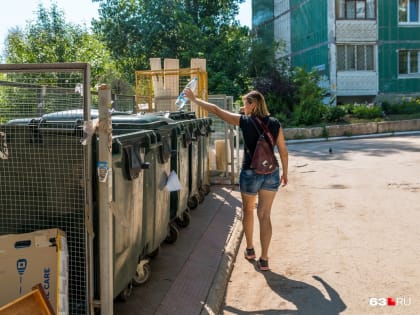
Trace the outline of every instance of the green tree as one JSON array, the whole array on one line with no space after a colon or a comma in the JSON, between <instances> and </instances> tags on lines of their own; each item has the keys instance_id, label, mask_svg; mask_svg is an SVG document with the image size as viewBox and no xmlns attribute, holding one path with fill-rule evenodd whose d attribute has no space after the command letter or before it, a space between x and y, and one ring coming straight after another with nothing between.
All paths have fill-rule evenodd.
<instances>
[{"instance_id":1,"label":"green tree","mask_svg":"<svg viewBox=\"0 0 420 315\"><path fill-rule=\"evenodd\" d=\"M264 94L268 108L271 114L279 119L280 121L285 122L291 118L294 106L294 96L296 88L292 81L292 74L289 68L287 59L278 56L282 53L284 46L282 42L276 42L270 46L258 39L254 39L249 56L248 70L249 75L252 79L254 88Z\"/></svg>"},{"instance_id":2,"label":"green tree","mask_svg":"<svg viewBox=\"0 0 420 315\"><path fill-rule=\"evenodd\" d=\"M318 123L322 121L323 117L326 113L326 107L322 102L322 97L323 89L318 85L319 79L319 74L315 71L308 72L301 68L294 69L293 82L296 87L295 100L295 106L293 112L293 119L295 124L300 125L310 125Z\"/></svg>"},{"instance_id":3,"label":"green tree","mask_svg":"<svg viewBox=\"0 0 420 315\"><path fill-rule=\"evenodd\" d=\"M100 18L93 22L94 29L108 46L114 56L125 73L130 74L132 82L136 70L149 69L149 58L179 58L181 67L189 67L190 58L205 58L207 62L207 69L209 76L209 92L214 93L227 93L237 96L247 89L246 82L246 68L247 52L249 45L249 28L240 26L235 20L238 10L238 5L245 0L222 0L218 1L196 0L157 0L153 1L141 0L92 0L100 3Z\"/></svg>"},{"instance_id":4,"label":"green tree","mask_svg":"<svg viewBox=\"0 0 420 315\"><path fill-rule=\"evenodd\" d=\"M5 54L7 63L45 63L68 62L88 62L91 66L93 85L99 82L103 82L108 83L120 77L117 70L115 62L106 46L94 35L89 32L85 27L65 22L64 12L58 8L56 4L52 4L49 10L40 5L38 6L37 17L35 21L29 21L24 29L15 28L10 31L6 39L6 43Z\"/></svg>"}]
</instances>

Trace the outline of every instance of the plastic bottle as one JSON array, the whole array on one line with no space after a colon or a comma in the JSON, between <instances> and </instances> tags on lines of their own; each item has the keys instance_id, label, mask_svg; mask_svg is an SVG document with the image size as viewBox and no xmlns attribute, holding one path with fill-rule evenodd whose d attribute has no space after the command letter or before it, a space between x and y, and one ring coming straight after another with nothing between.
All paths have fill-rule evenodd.
<instances>
[{"instance_id":1,"label":"plastic bottle","mask_svg":"<svg viewBox=\"0 0 420 315\"><path fill-rule=\"evenodd\" d=\"M179 110L181 110L185 105L188 100L188 98L186 97L184 92L182 91L178 97L175 103ZM186 88L190 88L194 93L195 88L197 87L198 79L199 78L195 77L184 87Z\"/></svg>"}]
</instances>

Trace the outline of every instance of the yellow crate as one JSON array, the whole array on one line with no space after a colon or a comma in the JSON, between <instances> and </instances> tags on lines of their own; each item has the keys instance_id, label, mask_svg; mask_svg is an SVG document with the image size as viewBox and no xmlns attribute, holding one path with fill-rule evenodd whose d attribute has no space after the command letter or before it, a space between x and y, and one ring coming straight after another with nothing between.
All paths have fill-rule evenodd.
<instances>
[{"instance_id":1,"label":"yellow crate","mask_svg":"<svg viewBox=\"0 0 420 315\"><path fill-rule=\"evenodd\" d=\"M200 99L208 100L208 79L207 72L197 68L182 68L178 69L170 69L135 71L136 81L136 96L137 112L177 111L175 101L187 83L194 77L198 77L198 84L196 94ZM191 105L191 107L183 110L190 110L196 112L197 117L206 117L207 113L195 105Z\"/></svg>"},{"instance_id":2,"label":"yellow crate","mask_svg":"<svg viewBox=\"0 0 420 315\"><path fill-rule=\"evenodd\" d=\"M46 296L41 284L37 284L39 285L34 286L32 291L3 306L0 309L0 315L55 315L54 311L51 304Z\"/></svg>"}]
</instances>

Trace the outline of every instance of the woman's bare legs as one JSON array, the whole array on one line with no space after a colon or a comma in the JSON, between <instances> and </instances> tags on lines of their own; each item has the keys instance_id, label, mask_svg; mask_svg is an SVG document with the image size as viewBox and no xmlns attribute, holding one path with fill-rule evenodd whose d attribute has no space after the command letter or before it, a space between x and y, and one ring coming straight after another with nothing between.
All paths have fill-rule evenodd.
<instances>
[{"instance_id":1,"label":"woman's bare legs","mask_svg":"<svg viewBox=\"0 0 420 315\"><path fill-rule=\"evenodd\" d=\"M253 235L254 215L255 205L257 196L255 195L245 194L243 193L241 194L242 198L243 217L242 221L246 242L246 248L253 248Z\"/></svg>"},{"instance_id":2,"label":"woman's bare legs","mask_svg":"<svg viewBox=\"0 0 420 315\"><path fill-rule=\"evenodd\" d=\"M261 190L258 193L258 198L257 215L259 222L260 231L261 253L261 259L268 260L268 250L272 235L271 215L271 211L272 205L277 191Z\"/></svg>"}]
</instances>

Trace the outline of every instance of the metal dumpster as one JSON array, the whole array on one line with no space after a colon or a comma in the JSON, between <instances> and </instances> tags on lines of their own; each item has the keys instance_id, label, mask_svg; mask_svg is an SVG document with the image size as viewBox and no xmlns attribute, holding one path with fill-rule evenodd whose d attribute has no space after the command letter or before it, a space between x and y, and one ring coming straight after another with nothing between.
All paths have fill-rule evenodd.
<instances>
[{"instance_id":1,"label":"metal dumpster","mask_svg":"<svg viewBox=\"0 0 420 315\"><path fill-rule=\"evenodd\" d=\"M145 157L145 153L153 143L155 136L153 132L145 130L113 136L112 143L112 175L113 185L111 210L113 214L113 238L114 256L113 260L114 278L114 298L118 296L124 301L131 293L131 283L144 283L152 275L146 253L146 241L143 232L144 226L143 221L145 216L143 204L144 196L143 191L145 174L151 171ZM95 266L100 266L100 256L94 254ZM95 248L98 249L98 239L96 239ZM96 225L94 230L98 231L99 227Z\"/></svg>"},{"instance_id":2,"label":"metal dumpster","mask_svg":"<svg viewBox=\"0 0 420 315\"><path fill-rule=\"evenodd\" d=\"M182 112L169 112L167 113L161 113L157 114L171 119L170 128L172 125L172 149L171 168L177 175L182 188L177 191L172 191L170 195L170 217L171 221L176 223L180 227L184 228L190 224L191 218L188 207L189 191L190 165L190 158L189 154L192 138L189 128L181 121Z\"/></svg>"},{"instance_id":3,"label":"metal dumpster","mask_svg":"<svg viewBox=\"0 0 420 315\"><path fill-rule=\"evenodd\" d=\"M176 122L177 127L172 135L172 143L175 154L173 154L171 161L171 167L176 173L181 185L181 190L171 192L170 213L170 218L179 226L183 228L188 226L191 220L188 207L189 189L189 179L190 175L189 160L189 147L192 141L190 131L180 122Z\"/></svg>"},{"instance_id":4,"label":"metal dumpster","mask_svg":"<svg viewBox=\"0 0 420 315\"><path fill-rule=\"evenodd\" d=\"M113 189L114 239L114 296L120 295L124 300L129 294L131 277L136 285L145 282L150 274L150 268L145 257L156 255L162 242L167 238L173 243L178 237L178 230L169 224L170 210L169 192L165 189L167 178L170 172L171 142L171 129L160 128L158 132L152 132L160 127L167 125L166 118L146 117L116 113L112 114L113 131L113 157L114 167ZM82 110L72 110L43 115L40 119L30 119L29 127L33 138L40 137L38 130L43 130L60 135L79 135L79 141L83 134L82 117ZM129 172L122 173L122 167L127 164L126 159L131 163L137 163L138 158L148 162L148 169L140 178L133 178ZM27 120L14 120L10 125L27 124ZM93 194L96 198L97 188L93 187ZM95 117L96 113L93 109L91 116ZM133 164L137 169L140 165ZM99 266L99 261L94 265Z\"/></svg>"},{"instance_id":5,"label":"metal dumpster","mask_svg":"<svg viewBox=\"0 0 420 315\"><path fill-rule=\"evenodd\" d=\"M199 178L198 183L200 194L199 196L206 195L210 192L209 161L209 150L210 142L211 122L212 124L211 118L198 118L198 126L200 133L201 137L199 139L199 163L201 163L199 166Z\"/></svg>"},{"instance_id":6,"label":"metal dumpster","mask_svg":"<svg viewBox=\"0 0 420 315\"><path fill-rule=\"evenodd\" d=\"M201 157L200 153L201 139L202 136L199 127L199 120L195 116L195 112L171 112L173 113L168 113L168 117L182 122L186 129L191 135L191 142L189 146L189 182L188 186L189 188L189 192L188 205L189 209L195 209L204 199L204 193L200 192L201 171L202 165Z\"/></svg>"},{"instance_id":7,"label":"metal dumpster","mask_svg":"<svg viewBox=\"0 0 420 315\"><path fill-rule=\"evenodd\" d=\"M121 116L112 117L114 133L125 133L134 130L153 130L156 136L155 142L146 153L146 160L150 161L150 176L146 175L144 190L144 195L148 197L144 199L144 203L146 219L144 227L145 238L150 241L146 244L148 255L153 257L158 253L159 247L162 242L173 243L178 239L179 232L176 226L172 221L171 193L166 188L166 184L175 160L177 159L177 143L173 139L178 137L180 133L179 125L173 120L158 114L146 114L142 115L133 115L129 117Z\"/></svg>"},{"instance_id":8,"label":"metal dumpster","mask_svg":"<svg viewBox=\"0 0 420 315\"><path fill-rule=\"evenodd\" d=\"M120 112L111 112L113 135L121 135L143 130L154 130L153 136L149 145L145 153L145 158L150 164L150 169L144 178L143 193L146 198L143 198L143 238L145 239L146 255L155 256L158 252L160 244L165 240L169 242L175 242L179 233L175 225L170 223L169 215L170 209L169 192L165 189L167 177L170 173L170 160L172 153L171 144L171 135L173 127L167 126L174 121L168 118L156 115L132 115ZM75 130L80 130L82 113L80 110L69 110L50 114L42 116L41 123L48 122L49 127L54 127L55 125L66 126ZM92 118L96 118L99 113L95 110L91 110L91 114Z\"/></svg>"}]
</instances>

